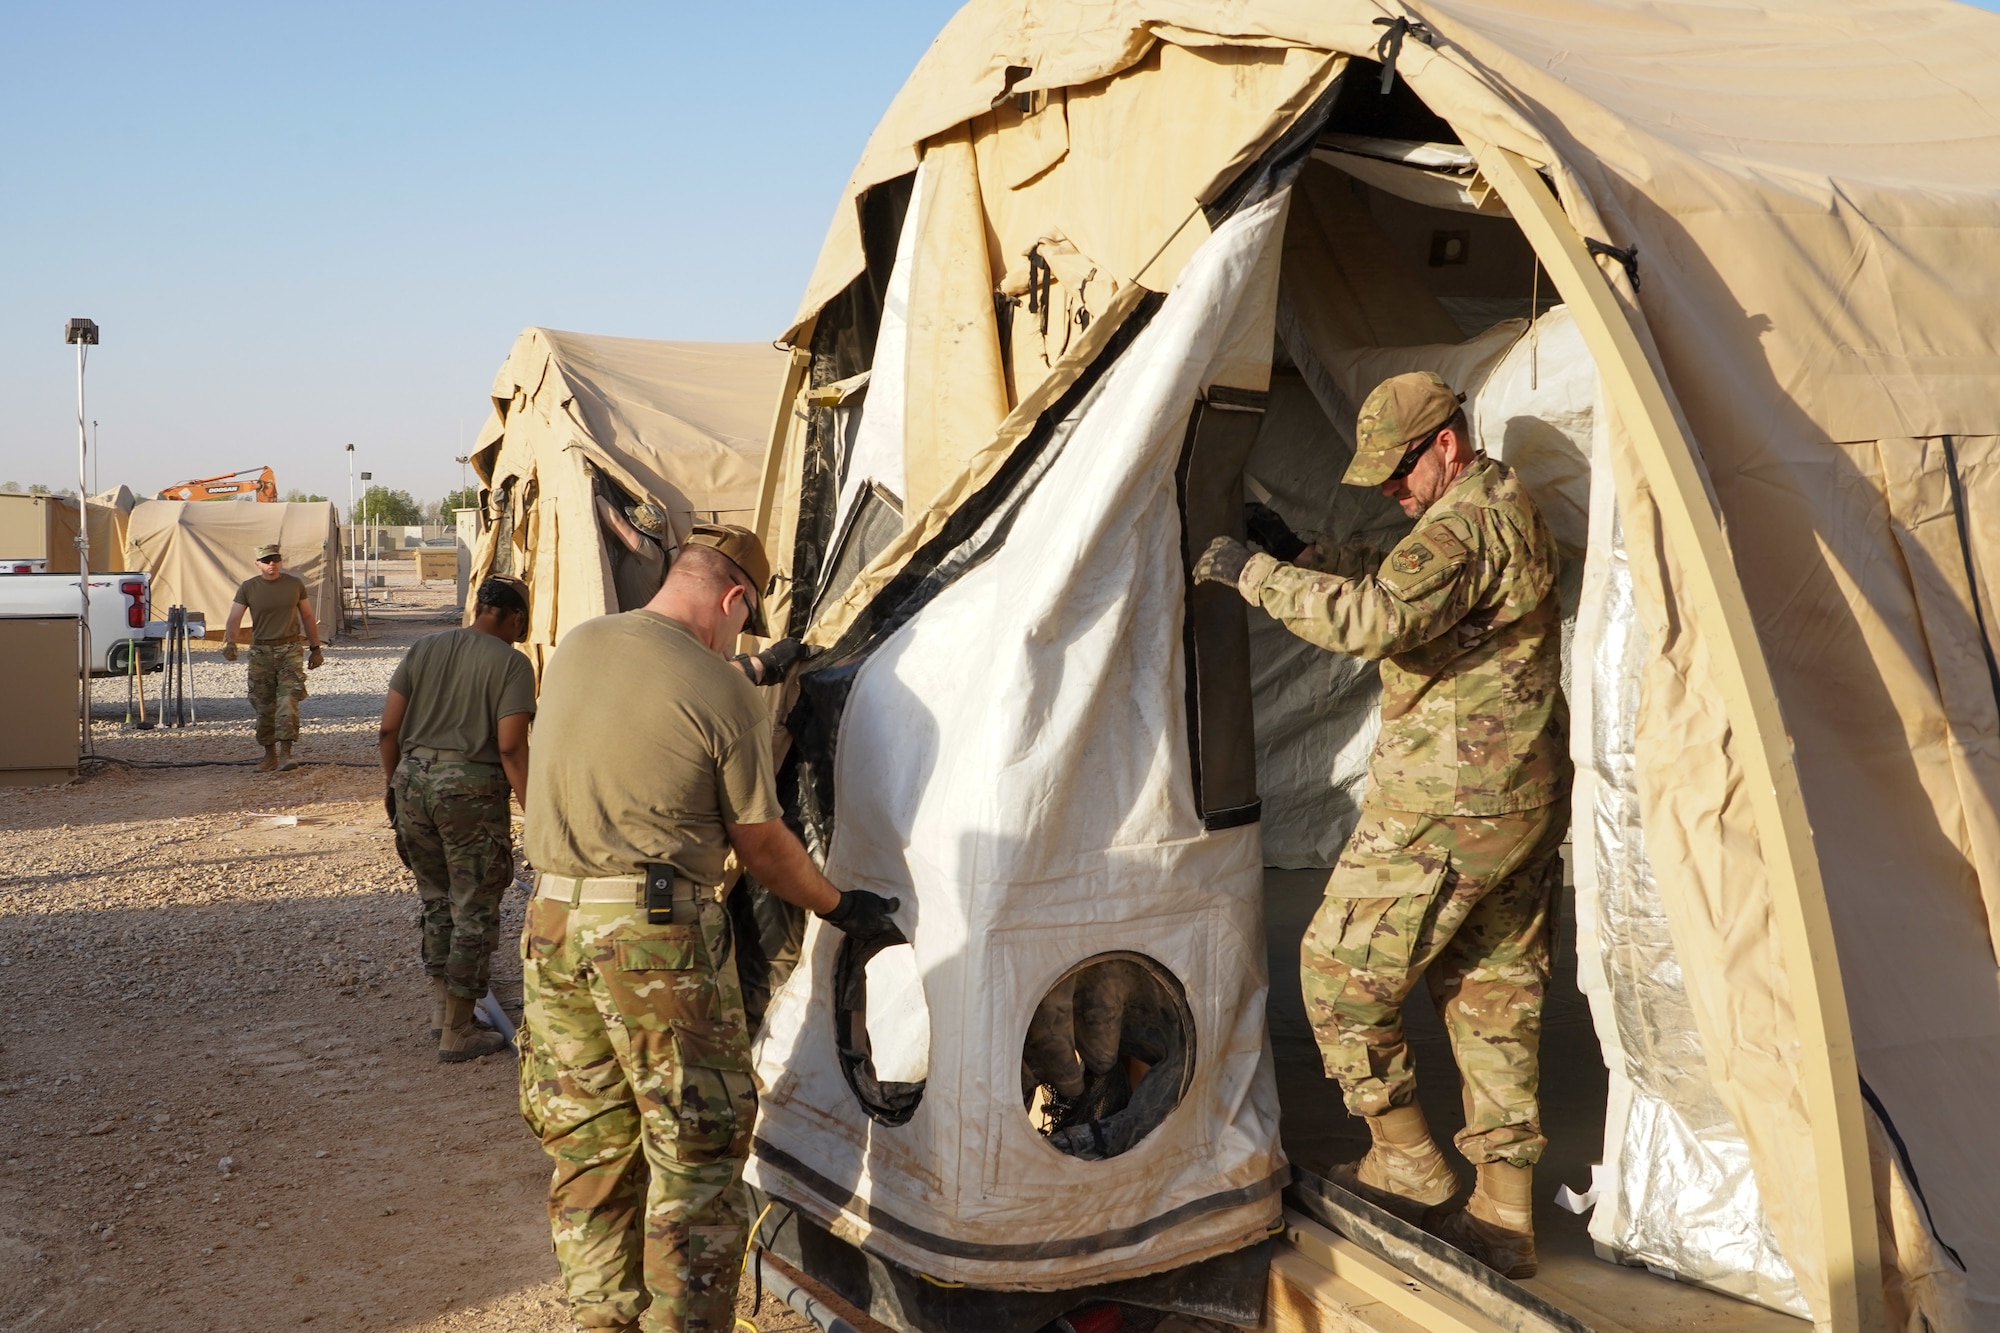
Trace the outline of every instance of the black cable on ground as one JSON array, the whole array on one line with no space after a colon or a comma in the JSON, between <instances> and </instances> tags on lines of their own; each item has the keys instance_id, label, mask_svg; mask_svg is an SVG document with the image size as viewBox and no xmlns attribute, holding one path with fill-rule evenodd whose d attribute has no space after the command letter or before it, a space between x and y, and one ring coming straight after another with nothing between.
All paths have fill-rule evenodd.
<instances>
[{"instance_id":1,"label":"black cable on ground","mask_svg":"<svg viewBox=\"0 0 2000 1333\"><path fill-rule=\"evenodd\" d=\"M79 771L88 771L94 767L116 765L128 768L166 769L225 766L254 767L262 760L133 760L112 756L94 755L83 758L79 763ZM379 763L352 761L310 760L294 760L296 768L322 767L379 768Z\"/></svg>"}]
</instances>

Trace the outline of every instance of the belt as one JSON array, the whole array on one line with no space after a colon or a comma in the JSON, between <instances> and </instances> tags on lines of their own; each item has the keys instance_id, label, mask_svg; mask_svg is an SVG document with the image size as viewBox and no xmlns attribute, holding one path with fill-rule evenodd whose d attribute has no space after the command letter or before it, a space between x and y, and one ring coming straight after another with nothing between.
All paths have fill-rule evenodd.
<instances>
[{"instance_id":1,"label":"belt","mask_svg":"<svg viewBox=\"0 0 2000 1333\"><path fill-rule=\"evenodd\" d=\"M275 650L303 646L305 641L302 636L270 642L257 642L253 640L251 647L255 649Z\"/></svg>"},{"instance_id":2,"label":"belt","mask_svg":"<svg viewBox=\"0 0 2000 1333\"><path fill-rule=\"evenodd\" d=\"M537 896L567 903L573 907L585 904L611 904L638 905L645 881L645 876L579 877L558 876L545 872L537 872ZM678 903L722 902L721 885L699 885L676 873L672 898Z\"/></svg>"},{"instance_id":3,"label":"belt","mask_svg":"<svg viewBox=\"0 0 2000 1333\"><path fill-rule=\"evenodd\" d=\"M414 758L428 762L459 762L483 764L489 767L500 767L496 762L479 759L468 753L460 751L439 749L420 745L410 745L404 752L404 758Z\"/></svg>"}]
</instances>

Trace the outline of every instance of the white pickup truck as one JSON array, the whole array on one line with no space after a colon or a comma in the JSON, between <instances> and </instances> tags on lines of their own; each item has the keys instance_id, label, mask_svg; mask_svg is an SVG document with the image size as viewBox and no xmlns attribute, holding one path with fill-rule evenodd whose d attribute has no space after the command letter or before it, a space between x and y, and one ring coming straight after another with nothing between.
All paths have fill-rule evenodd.
<instances>
[{"instance_id":1,"label":"white pickup truck","mask_svg":"<svg viewBox=\"0 0 2000 1333\"><path fill-rule=\"evenodd\" d=\"M132 670L132 655L137 652L140 671L160 671L163 657L160 638L148 636L150 612L150 574L142 571L90 574L91 675L98 676L123 676ZM76 615L80 612L79 575L12 571L15 561L0 568L0 617Z\"/></svg>"}]
</instances>

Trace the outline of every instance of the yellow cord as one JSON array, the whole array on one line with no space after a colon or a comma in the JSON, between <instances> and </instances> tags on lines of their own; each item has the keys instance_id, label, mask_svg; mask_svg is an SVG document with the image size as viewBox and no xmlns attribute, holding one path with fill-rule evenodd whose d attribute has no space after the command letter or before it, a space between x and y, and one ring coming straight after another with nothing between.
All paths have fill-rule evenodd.
<instances>
[{"instance_id":1,"label":"yellow cord","mask_svg":"<svg viewBox=\"0 0 2000 1333\"><path fill-rule=\"evenodd\" d=\"M758 1234L765 1219L778 1200L772 1198L764 1207L750 1229L743 1259L739 1271L740 1275L747 1272L751 1251L755 1247ZM750 1333L758 1333L753 1324ZM748 1322L738 1319L739 1324Z\"/></svg>"},{"instance_id":2,"label":"yellow cord","mask_svg":"<svg viewBox=\"0 0 2000 1333\"><path fill-rule=\"evenodd\" d=\"M919 1270L918 1276L927 1283L935 1287L943 1289L963 1289L966 1284L962 1282L954 1282L941 1280Z\"/></svg>"},{"instance_id":3,"label":"yellow cord","mask_svg":"<svg viewBox=\"0 0 2000 1333\"><path fill-rule=\"evenodd\" d=\"M743 1329L747 1329L750 1333L760 1333L760 1331L755 1323L748 1319L739 1316L734 1319L735 1326Z\"/></svg>"}]
</instances>

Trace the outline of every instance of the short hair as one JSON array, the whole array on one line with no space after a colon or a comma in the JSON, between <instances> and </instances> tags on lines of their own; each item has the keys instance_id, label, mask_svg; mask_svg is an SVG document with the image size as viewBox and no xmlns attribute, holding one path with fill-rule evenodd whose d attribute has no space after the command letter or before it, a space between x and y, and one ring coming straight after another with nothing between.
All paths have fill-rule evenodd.
<instances>
[{"instance_id":1,"label":"short hair","mask_svg":"<svg viewBox=\"0 0 2000 1333\"><path fill-rule=\"evenodd\" d=\"M527 613L528 606L518 589L510 580L497 577L489 577L481 583L477 591L476 606L481 609L491 609L504 614L514 612Z\"/></svg>"},{"instance_id":2,"label":"short hair","mask_svg":"<svg viewBox=\"0 0 2000 1333\"><path fill-rule=\"evenodd\" d=\"M734 585L748 589L748 577L727 557L713 547L698 545L682 545L667 575L668 582L684 585L691 590L719 597Z\"/></svg>"}]
</instances>

